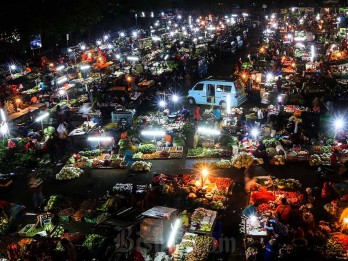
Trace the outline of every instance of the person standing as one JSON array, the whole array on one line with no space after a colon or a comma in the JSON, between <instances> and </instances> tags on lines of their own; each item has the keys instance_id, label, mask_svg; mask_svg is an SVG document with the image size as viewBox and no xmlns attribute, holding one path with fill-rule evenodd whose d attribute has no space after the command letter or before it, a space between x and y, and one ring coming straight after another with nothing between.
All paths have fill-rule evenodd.
<instances>
[{"instance_id":1,"label":"person standing","mask_svg":"<svg viewBox=\"0 0 348 261\"><path fill-rule=\"evenodd\" d=\"M194 111L194 119L196 122L201 120L200 107L198 106L197 105Z\"/></svg>"},{"instance_id":2,"label":"person standing","mask_svg":"<svg viewBox=\"0 0 348 261\"><path fill-rule=\"evenodd\" d=\"M276 82L277 89L278 93L281 93L282 91L281 87L282 85L282 81L281 77L278 77L277 81Z\"/></svg>"},{"instance_id":3,"label":"person standing","mask_svg":"<svg viewBox=\"0 0 348 261\"><path fill-rule=\"evenodd\" d=\"M245 191L248 195L251 191L251 186L253 182L253 180L255 176L255 169L258 164L258 161L256 160L254 160L249 167L246 168L244 172L245 186Z\"/></svg>"},{"instance_id":4,"label":"person standing","mask_svg":"<svg viewBox=\"0 0 348 261\"><path fill-rule=\"evenodd\" d=\"M330 162L335 174L337 174L339 165L338 166L339 158L339 151L337 149L331 154L330 158Z\"/></svg>"},{"instance_id":5,"label":"person standing","mask_svg":"<svg viewBox=\"0 0 348 261\"><path fill-rule=\"evenodd\" d=\"M220 130L222 121L223 120L220 108L217 106L215 106L213 111L212 113L214 117L215 123L215 127L218 127Z\"/></svg>"},{"instance_id":6,"label":"person standing","mask_svg":"<svg viewBox=\"0 0 348 261\"><path fill-rule=\"evenodd\" d=\"M244 209L242 213L244 217L249 218L251 216L257 216L258 214L258 207L259 205L256 201L254 204L250 205Z\"/></svg>"},{"instance_id":7,"label":"person standing","mask_svg":"<svg viewBox=\"0 0 348 261\"><path fill-rule=\"evenodd\" d=\"M289 223L292 211L291 206L287 204L287 200L286 198L282 198L281 202L283 202L276 208L275 212L276 218L277 216L278 221L284 224L288 224Z\"/></svg>"},{"instance_id":8,"label":"person standing","mask_svg":"<svg viewBox=\"0 0 348 261\"><path fill-rule=\"evenodd\" d=\"M189 121L190 113L188 109L184 106L183 105L182 111L181 109L180 115L183 121Z\"/></svg>"},{"instance_id":9,"label":"person standing","mask_svg":"<svg viewBox=\"0 0 348 261\"><path fill-rule=\"evenodd\" d=\"M28 185L29 189L32 191L32 198L34 206L35 209L39 209L43 201L42 185L43 181L40 177L36 176L31 176L29 180Z\"/></svg>"},{"instance_id":10,"label":"person standing","mask_svg":"<svg viewBox=\"0 0 348 261\"><path fill-rule=\"evenodd\" d=\"M249 76L246 83L246 87L248 98L251 99L252 95L252 83L250 78Z\"/></svg>"}]
</instances>

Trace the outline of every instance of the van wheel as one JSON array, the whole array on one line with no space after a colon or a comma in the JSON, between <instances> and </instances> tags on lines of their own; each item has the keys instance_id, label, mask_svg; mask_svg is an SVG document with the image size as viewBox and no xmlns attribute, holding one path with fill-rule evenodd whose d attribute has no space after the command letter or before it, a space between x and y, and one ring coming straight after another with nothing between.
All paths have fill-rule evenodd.
<instances>
[{"instance_id":1,"label":"van wheel","mask_svg":"<svg viewBox=\"0 0 348 261\"><path fill-rule=\"evenodd\" d=\"M195 99L191 97L189 99L188 97L188 102L190 105L194 105L195 103Z\"/></svg>"},{"instance_id":2,"label":"van wheel","mask_svg":"<svg viewBox=\"0 0 348 261\"><path fill-rule=\"evenodd\" d=\"M220 106L224 109L228 108L227 107L227 106L226 102L222 101L221 103L220 101Z\"/></svg>"}]
</instances>

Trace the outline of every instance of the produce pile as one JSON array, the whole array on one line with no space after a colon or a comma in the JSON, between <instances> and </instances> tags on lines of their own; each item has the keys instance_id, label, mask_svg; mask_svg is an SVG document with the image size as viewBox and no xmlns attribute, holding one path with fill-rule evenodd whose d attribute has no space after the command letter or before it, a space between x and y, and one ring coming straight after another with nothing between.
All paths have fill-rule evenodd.
<instances>
[{"instance_id":1,"label":"produce pile","mask_svg":"<svg viewBox=\"0 0 348 261\"><path fill-rule=\"evenodd\" d=\"M268 203L275 200L275 197L272 192L266 191L252 191L251 193L250 202L253 203L258 203L259 205L264 203Z\"/></svg>"},{"instance_id":2,"label":"produce pile","mask_svg":"<svg viewBox=\"0 0 348 261\"><path fill-rule=\"evenodd\" d=\"M214 222L216 218L217 212L215 211L210 210L202 208L197 208L193 213L191 217L191 225L190 229L192 232L195 231L209 233L212 231Z\"/></svg>"},{"instance_id":3,"label":"produce pile","mask_svg":"<svg viewBox=\"0 0 348 261\"><path fill-rule=\"evenodd\" d=\"M97 150L82 151L81 151L77 154L81 154L79 155L89 157L92 156L99 156L101 154L101 150L99 149L95 149Z\"/></svg>"},{"instance_id":4,"label":"produce pile","mask_svg":"<svg viewBox=\"0 0 348 261\"><path fill-rule=\"evenodd\" d=\"M82 156L81 154L73 154L68 160L66 164L70 166L72 166L80 168L88 168L92 167L92 164L93 160L86 156Z\"/></svg>"},{"instance_id":5,"label":"produce pile","mask_svg":"<svg viewBox=\"0 0 348 261\"><path fill-rule=\"evenodd\" d=\"M272 186L273 184L272 178L269 176L258 176L260 177L256 177L256 182L259 186L268 187Z\"/></svg>"},{"instance_id":6,"label":"produce pile","mask_svg":"<svg viewBox=\"0 0 348 261\"><path fill-rule=\"evenodd\" d=\"M212 237L208 236L199 235L191 233L185 233L180 244L175 246L175 250L173 253L173 260L178 261L200 261L207 260L209 253L212 249L214 240Z\"/></svg>"},{"instance_id":7,"label":"produce pile","mask_svg":"<svg viewBox=\"0 0 348 261\"><path fill-rule=\"evenodd\" d=\"M346 252L343 247L341 243L337 242L332 239L328 239L325 246L325 254L332 257L340 257L346 254Z\"/></svg>"},{"instance_id":8,"label":"produce pile","mask_svg":"<svg viewBox=\"0 0 348 261\"><path fill-rule=\"evenodd\" d=\"M226 202L227 198L224 196L214 195L213 197L213 201L210 202L210 205L211 209L215 210L224 209L226 208L224 204Z\"/></svg>"},{"instance_id":9,"label":"produce pile","mask_svg":"<svg viewBox=\"0 0 348 261\"><path fill-rule=\"evenodd\" d=\"M273 165L279 166L281 165L285 165L285 156L281 155L276 155L270 160L270 164Z\"/></svg>"},{"instance_id":10,"label":"produce pile","mask_svg":"<svg viewBox=\"0 0 348 261\"><path fill-rule=\"evenodd\" d=\"M175 146L171 147L157 147L157 148L156 152L160 152L160 158L182 158L183 154L183 147L181 146Z\"/></svg>"},{"instance_id":11,"label":"produce pile","mask_svg":"<svg viewBox=\"0 0 348 261\"><path fill-rule=\"evenodd\" d=\"M229 158L232 156L232 152L230 150L216 149L203 148L199 147L200 148L192 148L188 149L187 153L187 157L191 158L200 157L204 157Z\"/></svg>"},{"instance_id":12,"label":"produce pile","mask_svg":"<svg viewBox=\"0 0 348 261\"><path fill-rule=\"evenodd\" d=\"M266 152L269 157L273 157L277 155L277 152L275 148L271 147L267 148L266 147Z\"/></svg>"},{"instance_id":13,"label":"produce pile","mask_svg":"<svg viewBox=\"0 0 348 261\"><path fill-rule=\"evenodd\" d=\"M64 166L58 174L56 174L56 179L59 180L69 180L77 178L84 172L83 170L77 167L74 167Z\"/></svg>"},{"instance_id":14,"label":"produce pile","mask_svg":"<svg viewBox=\"0 0 348 261\"><path fill-rule=\"evenodd\" d=\"M309 152L305 150L299 150L301 151L297 152L298 158L298 160L308 160L309 158Z\"/></svg>"},{"instance_id":15,"label":"produce pile","mask_svg":"<svg viewBox=\"0 0 348 261\"><path fill-rule=\"evenodd\" d=\"M279 141L275 138L271 138L269 139L264 139L262 140L264 145L265 145L266 148L275 147L276 147L276 146L281 144L280 141Z\"/></svg>"},{"instance_id":16,"label":"produce pile","mask_svg":"<svg viewBox=\"0 0 348 261\"><path fill-rule=\"evenodd\" d=\"M315 154L310 156L309 161L310 166L316 166L325 165L329 165L330 163L330 154L328 153L324 153L322 154Z\"/></svg>"},{"instance_id":17,"label":"produce pile","mask_svg":"<svg viewBox=\"0 0 348 261\"><path fill-rule=\"evenodd\" d=\"M144 154L150 154L156 152L156 146L153 144L143 144L139 146L137 152L140 152Z\"/></svg>"},{"instance_id":18,"label":"produce pile","mask_svg":"<svg viewBox=\"0 0 348 261\"><path fill-rule=\"evenodd\" d=\"M64 232L64 228L61 226L57 226L55 227L51 222L46 224L45 223L44 230L48 233L52 233L51 236L52 237L56 238L60 238L63 234Z\"/></svg>"},{"instance_id":19,"label":"produce pile","mask_svg":"<svg viewBox=\"0 0 348 261\"><path fill-rule=\"evenodd\" d=\"M263 159L255 158L252 154L245 152L241 152L234 156L233 155L231 162L232 162L232 166L239 169L244 168L246 168L250 166L254 160L257 160L259 165L260 165L264 164Z\"/></svg>"},{"instance_id":20,"label":"produce pile","mask_svg":"<svg viewBox=\"0 0 348 261\"><path fill-rule=\"evenodd\" d=\"M1 217L0 218L0 235L5 235L10 225L10 221L7 217L3 216Z\"/></svg>"},{"instance_id":21,"label":"produce pile","mask_svg":"<svg viewBox=\"0 0 348 261\"><path fill-rule=\"evenodd\" d=\"M281 200L282 198L286 198L289 205L294 206L300 206L305 203L306 199L305 195L300 193L301 192L296 192L282 191L279 190L275 191L275 203L277 204L281 204Z\"/></svg>"},{"instance_id":22,"label":"produce pile","mask_svg":"<svg viewBox=\"0 0 348 261\"><path fill-rule=\"evenodd\" d=\"M207 259L210 251L213 245L213 239L211 236L207 236L199 235L195 241L193 248L193 251L189 252L185 260L188 261L202 261Z\"/></svg>"},{"instance_id":23,"label":"produce pile","mask_svg":"<svg viewBox=\"0 0 348 261\"><path fill-rule=\"evenodd\" d=\"M82 246L86 247L89 251L100 248L101 247L104 240L105 239L101 236L96 234L91 234L87 236L85 241L84 242Z\"/></svg>"},{"instance_id":24,"label":"produce pile","mask_svg":"<svg viewBox=\"0 0 348 261\"><path fill-rule=\"evenodd\" d=\"M228 160L222 159L219 161L208 162L202 161L198 161L194 163L193 167L196 168L201 169L205 168L212 169L226 169L231 167L231 162Z\"/></svg>"},{"instance_id":25,"label":"produce pile","mask_svg":"<svg viewBox=\"0 0 348 261\"><path fill-rule=\"evenodd\" d=\"M83 234L79 233L72 233L74 234L68 233L64 233L61 237L61 239L65 238L72 242L72 243L76 243L78 244L83 243L84 239L85 241L85 236Z\"/></svg>"},{"instance_id":26,"label":"produce pile","mask_svg":"<svg viewBox=\"0 0 348 261\"><path fill-rule=\"evenodd\" d=\"M348 251L348 235L341 233L334 233L332 236L332 240L336 243L340 244L343 248L345 252Z\"/></svg>"},{"instance_id":27,"label":"produce pile","mask_svg":"<svg viewBox=\"0 0 348 261\"><path fill-rule=\"evenodd\" d=\"M91 156L82 156L80 153L72 155L67 162L68 166L71 166L81 168L125 168L127 164L124 160L124 157L119 157L119 155L102 154Z\"/></svg>"},{"instance_id":28,"label":"produce pile","mask_svg":"<svg viewBox=\"0 0 348 261\"><path fill-rule=\"evenodd\" d=\"M56 133L56 129L54 127L50 126L44 129L44 133L45 141L47 141L53 138L54 134Z\"/></svg>"},{"instance_id":29,"label":"produce pile","mask_svg":"<svg viewBox=\"0 0 348 261\"><path fill-rule=\"evenodd\" d=\"M152 163L150 162L141 161L138 161L134 162L131 166L131 170L137 172L150 171L151 167L152 167Z\"/></svg>"},{"instance_id":30,"label":"produce pile","mask_svg":"<svg viewBox=\"0 0 348 261\"><path fill-rule=\"evenodd\" d=\"M285 189L297 189L301 188L302 185L300 181L295 179L275 179L274 184L274 185L278 187L278 189L284 190Z\"/></svg>"},{"instance_id":31,"label":"produce pile","mask_svg":"<svg viewBox=\"0 0 348 261\"><path fill-rule=\"evenodd\" d=\"M55 208L59 208L63 199L61 196L57 195L51 195L48 201L46 206L44 207L44 211L48 211L53 209Z\"/></svg>"},{"instance_id":32,"label":"produce pile","mask_svg":"<svg viewBox=\"0 0 348 261\"><path fill-rule=\"evenodd\" d=\"M141 145L138 150L138 152L133 155L133 159L136 160L149 160L156 159L177 158L182 158L183 154L183 148L182 146L176 147L157 147L156 151L152 152L145 152L148 151L152 151L152 145L150 150L147 146L146 149L140 147L146 145Z\"/></svg>"}]
</instances>

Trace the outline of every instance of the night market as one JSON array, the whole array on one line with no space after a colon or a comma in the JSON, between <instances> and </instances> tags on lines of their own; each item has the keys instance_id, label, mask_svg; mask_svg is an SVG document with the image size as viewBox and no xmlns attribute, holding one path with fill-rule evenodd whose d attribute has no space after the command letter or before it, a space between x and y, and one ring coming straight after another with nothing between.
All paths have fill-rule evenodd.
<instances>
[{"instance_id":1,"label":"night market","mask_svg":"<svg viewBox=\"0 0 348 261\"><path fill-rule=\"evenodd\" d=\"M37 35L30 40L32 60L13 57L0 65L0 194L0 260L121 260L152 261L255 260L348 260L348 79L348 7L335 1L328 1L320 5L297 5L279 8L257 3L246 8L234 7L202 12L177 8L163 11L132 11L132 25L101 31L76 43L71 34L64 35L67 44L49 52L44 50L45 36ZM8 38L1 33L1 42Z\"/></svg>"}]
</instances>

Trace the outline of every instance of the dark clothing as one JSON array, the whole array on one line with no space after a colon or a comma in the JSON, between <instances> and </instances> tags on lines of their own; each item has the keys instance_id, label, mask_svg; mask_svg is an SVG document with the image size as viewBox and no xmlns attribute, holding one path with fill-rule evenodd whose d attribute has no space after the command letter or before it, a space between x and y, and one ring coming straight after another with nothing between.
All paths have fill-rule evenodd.
<instances>
[{"instance_id":1,"label":"dark clothing","mask_svg":"<svg viewBox=\"0 0 348 261\"><path fill-rule=\"evenodd\" d=\"M253 179L255 175L255 166L252 165L250 166L249 167L245 169L244 174L246 178Z\"/></svg>"},{"instance_id":2,"label":"dark clothing","mask_svg":"<svg viewBox=\"0 0 348 261\"><path fill-rule=\"evenodd\" d=\"M281 92L283 90L281 88L282 84L282 80L278 79L276 82L276 84L278 92Z\"/></svg>"}]
</instances>

